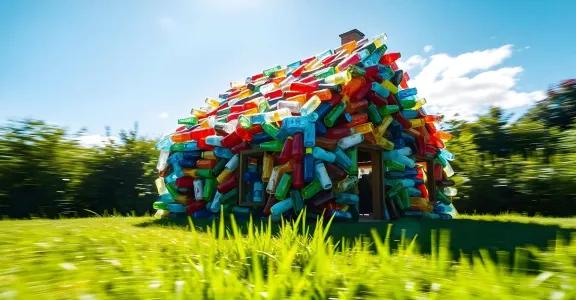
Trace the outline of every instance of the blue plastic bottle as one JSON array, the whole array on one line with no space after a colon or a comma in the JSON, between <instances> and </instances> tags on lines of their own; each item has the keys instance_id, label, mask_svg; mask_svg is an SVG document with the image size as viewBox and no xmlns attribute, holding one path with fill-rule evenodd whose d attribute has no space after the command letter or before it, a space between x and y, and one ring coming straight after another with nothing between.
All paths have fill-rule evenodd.
<instances>
[{"instance_id":1,"label":"blue plastic bottle","mask_svg":"<svg viewBox=\"0 0 576 300\"><path fill-rule=\"evenodd\" d=\"M313 157L316 159L326 161L331 163L335 161L337 159L336 154L325 150L322 148L318 147L314 147L312 153Z\"/></svg>"},{"instance_id":2,"label":"blue plastic bottle","mask_svg":"<svg viewBox=\"0 0 576 300\"><path fill-rule=\"evenodd\" d=\"M306 183L313 181L315 172L314 159L314 157L310 148L306 148L306 153L303 160L304 168L304 172L303 176Z\"/></svg>"}]
</instances>

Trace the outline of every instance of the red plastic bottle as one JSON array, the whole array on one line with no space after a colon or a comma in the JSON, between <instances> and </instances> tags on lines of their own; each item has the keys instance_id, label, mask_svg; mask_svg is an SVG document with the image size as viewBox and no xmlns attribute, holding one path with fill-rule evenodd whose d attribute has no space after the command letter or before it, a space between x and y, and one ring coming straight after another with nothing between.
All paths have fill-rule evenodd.
<instances>
[{"instance_id":1,"label":"red plastic bottle","mask_svg":"<svg viewBox=\"0 0 576 300\"><path fill-rule=\"evenodd\" d=\"M389 65L393 63L401 57L401 54L396 52L397 53L389 53L382 56L379 62L382 64L387 64Z\"/></svg>"},{"instance_id":2,"label":"red plastic bottle","mask_svg":"<svg viewBox=\"0 0 576 300\"><path fill-rule=\"evenodd\" d=\"M271 99L277 98L282 96L283 95L283 91L280 89L276 89L264 95L266 98Z\"/></svg>"},{"instance_id":3,"label":"red plastic bottle","mask_svg":"<svg viewBox=\"0 0 576 300\"><path fill-rule=\"evenodd\" d=\"M241 112L245 110L243 107L243 105L234 105L230 107L230 113L234 113Z\"/></svg>"},{"instance_id":4,"label":"red plastic bottle","mask_svg":"<svg viewBox=\"0 0 576 300\"><path fill-rule=\"evenodd\" d=\"M326 137L332 139L339 139L353 134L350 128L331 128L327 130L327 132Z\"/></svg>"},{"instance_id":5,"label":"red plastic bottle","mask_svg":"<svg viewBox=\"0 0 576 300\"><path fill-rule=\"evenodd\" d=\"M194 178L192 177L179 177L181 178L177 178L175 183L177 187L186 188L193 188L193 184Z\"/></svg>"},{"instance_id":6,"label":"red plastic bottle","mask_svg":"<svg viewBox=\"0 0 576 300\"><path fill-rule=\"evenodd\" d=\"M226 148L231 148L236 145L242 142L242 138L235 132L232 132L223 138L221 141L222 146Z\"/></svg>"},{"instance_id":7,"label":"red plastic bottle","mask_svg":"<svg viewBox=\"0 0 576 300\"><path fill-rule=\"evenodd\" d=\"M205 207L206 202L204 201L198 200L200 201L189 201L188 206L187 204L186 211L189 216L190 215L195 212Z\"/></svg>"},{"instance_id":8,"label":"red plastic bottle","mask_svg":"<svg viewBox=\"0 0 576 300\"><path fill-rule=\"evenodd\" d=\"M298 91L304 93L309 93L315 91L317 88L317 86L307 83L298 82L294 82L290 84L289 90L294 91Z\"/></svg>"},{"instance_id":9,"label":"red plastic bottle","mask_svg":"<svg viewBox=\"0 0 576 300\"><path fill-rule=\"evenodd\" d=\"M354 92L350 98L351 101L358 101L364 99L371 90L371 83L369 82L367 82Z\"/></svg>"},{"instance_id":10,"label":"red plastic bottle","mask_svg":"<svg viewBox=\"0 0 576 300\"><path fill-rule=\"evenodd\" d=\"M367 98L378 107L386 105L388 105L387 99L383 98L375 93L374 92L370 92L367 94Z\"/></svg>"},{"instance_id":11,"label":"red plastic bottle","mask_svg":"<svg viewBox=\"0 0 576 300\"><path fill-rule=\"evenodd\" d=\"M206 138L201 138L197 140L197 144L199 149L202 150L206 151L210 151L214 149L214 146L206 144L205 139Z\"/></svg>"},{"instance_id":12,"label":"red plastic bottle","mask_svg":"<svg viewBox=\"0 0 576 300\"><path fill-rule=\"evenodd\" d=\"M303 176L304 169L303 164L301 159L298 159L294 158L291 164L293 169L292 172L292 187L296 189L300 189L304 187L305 184L304 179L304 174Z\"/></svg>"},{"instance_id":13,"label":"red plastic bottle","mask_svg":"<svg viewBox=\"0 0 576 300\"><path fill-rule=\"evenodd\" d=\"M278 164L283 164L287 162L291 159L292 154L293 138L289 136L284 143L284 145L278 157Z\"/></svg>"},{"instance_id":14,"label":"red plastic bottle","mask_svg":"<svg viewBox=\"0 0 576 300\"><path fill-rule=\"evenodd\" d=\"M293 137L292 148L292 158L296 161L300 161L303 159L304 155L304 150L303 133L295 133Z\"/></svg>"},{"instance_id":15,"label":"red plastic bottle","mask_svg":"<svg viewBox=\"0 0 576 300\"><path fill-rule=\"evenodd\" d=\"M347 128L351 128L361 124L367 123L369 119L369 118L368 114L364 113L358 113L352 115L352 121L348 123L342 124Z\"/></svg>"},{"instance_id":16,"label":"red plastic bottle","mask_svg":"<svg viewBox=\"0 0 576 300\"><path fill-rule=\"evenodd\" d=\"M237 186L238 178L238 177L237 173L233 173L233 174L227 177L224 181L219 184L218 183L217 189L220 193L224 194Z\"/></svg>"}]
</instances>

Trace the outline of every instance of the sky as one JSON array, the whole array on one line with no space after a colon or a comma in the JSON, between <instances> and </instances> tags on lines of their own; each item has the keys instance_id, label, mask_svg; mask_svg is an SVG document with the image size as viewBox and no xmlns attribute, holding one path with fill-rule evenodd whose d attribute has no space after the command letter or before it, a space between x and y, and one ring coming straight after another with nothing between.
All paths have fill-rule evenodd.
<instances>
[{"instance_id":1,"label":"sky","mask_svg":"<svg viewBox=\"0 0 576 300\"><path fill-rule=\"evenodd\" d=\"M0 0L0 123L25 118L36 118L76 131L85 127L87 143L97 142L104 134L107 125L115 135L120 129L130 129L138 122L140 134L154 139L176 128L176 119L188 115L191 108L202 106L206 97L213 97L228 89L230 81L239 80L273 66L287 64L339 45L339 34L356 27L370 37L383 33L388 34L388 49L402 53L400 65L410 73L412 85L428 100L428 112L441 112L451 118L473 119L493 104L520 114L542 97L547 88L561 80L576 77L576 41L574 37L576 1L488 0L478 1L392 0L370 1L184 0L162 1L136 0L109 1L105 0Z\"/></svg>"}]
</instances>

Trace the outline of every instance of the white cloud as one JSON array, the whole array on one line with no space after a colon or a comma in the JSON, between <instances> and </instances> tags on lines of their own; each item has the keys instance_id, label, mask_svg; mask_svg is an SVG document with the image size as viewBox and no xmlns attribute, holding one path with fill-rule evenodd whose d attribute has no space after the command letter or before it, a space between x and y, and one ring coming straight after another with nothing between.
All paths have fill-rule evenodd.
<instances>
[{"instance_id":1,"label":"white cloud","mask_svg":"<svg viewBox=\"0 0 576 300\"><path fill-rule=\"evenodd\" d=\"M162 119L165 119L169 117L169 114L167 112L163 112L159 114L158 117Z\"/></svg>"},{"instance_id":2,"label":"white cloud","mask_svg":"<svg viewBox=\"0 0 576 300\"><path fill-rule=\"evenodd\" d=\"M164 16L163 17L159 17L156 19L156 23L162 30L167 31L171 31L175 29L176 27L176 22L173 18Z\"/></svg>"},{"instance_id":3,"label":"white cloud","mask_svg":"<svg viewBox=\"0 0 576 300\"><path fill-rule=\"evenodd\" d=\"M423 49L424 52L427 53L428 53L433 50L433 46L431 45L425 45Z\"/></svg>"},{"instance_id":4,"label":"white cloud","mask_svg":"<svg viewBox=\"0 0 576 300\"><path fill-rule=\"evenodd\" d=\"M545 96L544 92L540 90L524 92L516 90L517 77L523 72L523 68L519 66L511 67L499 67L504 61L512 55L512 45L505 45L501 47L464 53L456 56L451 56L444 53L432 55L428 59L417 55L411 57L403 64L408 70L420 62L422 69L416 76L412 76L410 84L418 89L419 95L427 98L426 110L431 113L443 113L446 117L472 120L478 115L485 112L488 107L497 106L507 109L515 109L530 106Z\"/></svg>"},{"instance_id":5,"label":"white cloud","mask_svg":"<svg viewBox=\"0 0 576 300\"><path fill-rule=\"evenodd\" d=\"M86 147L99 147L104 146L113 142L117 143L118 142L120 141L119 137L115 136L111 136L109 137L97 134L93 134L95 135L83 135L77 138L77 139L81 146Z\"/></svg>"},{"instance_id":6,"label":"white cloud","mask_svg":"<svg viewBox=\"0 0 576 300\"><path fill-rule=\"evenodd\" d=\"M399 67L405 71L409 71L415 69L416 67L420 67L424 66L427 62L428 60L425 58L419 55L414 55L410 57L405 61L399 59L398 63Z\"/></svg>"}]
</instances>

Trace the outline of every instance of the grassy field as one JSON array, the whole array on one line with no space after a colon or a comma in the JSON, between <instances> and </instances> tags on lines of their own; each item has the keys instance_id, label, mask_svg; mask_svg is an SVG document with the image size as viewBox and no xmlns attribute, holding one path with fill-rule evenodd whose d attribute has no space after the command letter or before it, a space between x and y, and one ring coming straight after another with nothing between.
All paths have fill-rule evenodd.
<instances>
[{"instance_id":1,"label":"grassy field","mask_svg":"<svg viewBox=\"0 0 576 300\"><path fill-rule=\"evenodd\" d=\"M422 220L400 220L391 225L383 223L333 224L329 229L300 222L275 226L228 223L189 225L188 220L158 221L151 218L118 217L58 220L0 221L0 299L147 299L151 298L170 299L237 299L250 298L273 299L286 298L395 299L576 299L576 222L572 219L527 218L516 216L465 216L462 220L444 221Z\"/></svg>"}]
</instances>

